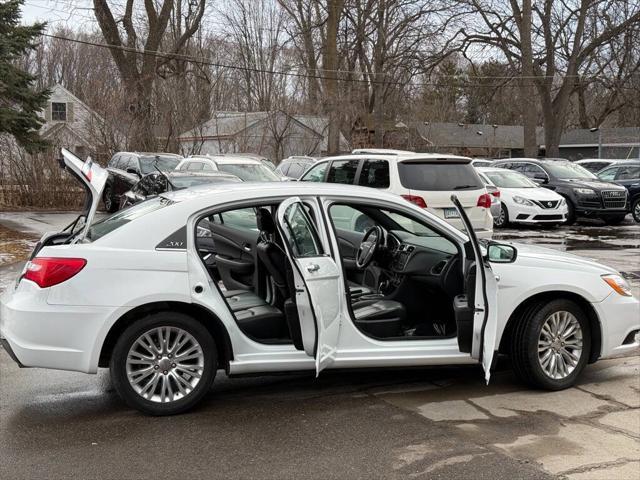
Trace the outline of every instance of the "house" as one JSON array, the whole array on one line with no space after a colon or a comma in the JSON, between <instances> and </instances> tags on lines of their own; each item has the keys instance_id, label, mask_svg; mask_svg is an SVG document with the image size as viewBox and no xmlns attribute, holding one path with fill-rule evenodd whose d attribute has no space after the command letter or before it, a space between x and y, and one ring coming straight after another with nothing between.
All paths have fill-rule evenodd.
<instances>
[{"instance_id":1,"label":"house","mask_svg":"<svg viewBox=\"0 0 640 480\"><path fill-rule=\"evenodd\" d=\"M560 156L572 160L577 160L585 158L607 158L630 159L640 159L640 127L633 127L611 128L600 127L591 129L576 129L567 131L561 136L560 145ZM540 148L544 154L543 136L539 136Z\"/></svg>"},{"instance_id":2,"label":"house","mask_svg":"<svg viewBox=\"0 0 640 480\"><path fill-rule=\"evenodd\" d=\"M523 130L522 126L453 123L402 121L383 122L383 148L389 148L410 150L424 152L440 152L475 157L486 157L497 158L513 156L522 152L524 140ZM352 128L352 142L355 148L370 148L375 146L375 130L370 119L359 118Z\"/></svg>"},{"instance_id":3,"label":"house","mask_svg":"<svg viewBox=\"0 0 640 480\"><path fill-rule=\"evenodd\" d=\"M263 155L276 161L291 155L321 155L327 152L328 121L326 117L311 115L292 115L282 111L264 112L225 112L218 112L208 121L191 130L180 135L178 141L181 153L190 154L244 153L249 152ZM349 149L346 139L340 134L340 143L342 152Z\"/></svg>"},{"instance_id":4,"label":"house","mask_svg":"<svg viewBox=\"0 0 640 480\"><path fill-rule=\"evenodd\" d=\"M41 136L55 148L63 146L73 152L81 158L91 155L95 160L107 160L110 155L107 126L103 118L59 83L52 87L52 92L45 109L41 114L45 121L40 132Z\"/></svg>"}]
</instances>

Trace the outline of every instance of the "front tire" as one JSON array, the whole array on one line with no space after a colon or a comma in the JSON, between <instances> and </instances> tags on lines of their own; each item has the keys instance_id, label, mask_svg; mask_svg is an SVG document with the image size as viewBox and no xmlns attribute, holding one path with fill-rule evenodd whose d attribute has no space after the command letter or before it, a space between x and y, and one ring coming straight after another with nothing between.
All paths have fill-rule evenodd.
<instances>
[{"instance_id":1,"label":"front tire","mask_svg":"<svg viewBox=\"0 0 640 480\"><path fill-rule=\"evenodd\" d=\"M621 223L625 218L627 214L622 214L624 215L619 215L606 217L602 220L608 225L617 225Z\"/></svg>"},{"instance_id":2,"label":"front tire","mask_svg":"<svg viewBox=\"0 0 640 480\"><path fill-rule=\"evenodd\" d=\"M566 199L567 207L567 214L566 218L565 225L573 225L576 221L575 207L571 200L570 201L567 197Z\"/></svg>"},{"instance_id":3,"label":"front tire","mask_svg":"<svg viewBox=\"0 0 640 480\"><path fill-rule=\"evenodd\" d=\"M500 213L498 217L494 219L494 226L497 228L506 228L509 224L509 216L508 211L503 202L501 205L501 209Z\"/></svg>"},{"instance_id":4,"label":"front tire","mask_svg":"<svg viewBox=\"0 0 640 480\"><path fill-rule=\"evenodd\" d=\"M632 206L631 212L635 222L640 223L640 197L634 200Z\"/></svg>"},{"instance_id":5,"label":"front tire","mask_svg":"<svg viewBox=\"0 0 640 480\"><path fill-rule=\"evenodd\" d=\"M510 354L516 375L523 381L533 387L551 390L562 390L572 386L586 365L588 360L591 344L589 321L581 307L571 300L557 299L552 301L535 304L525 311L520 323L515 327L511 341Z\"/></svg>"},{"instance_id":6,"label":"front tire","mask_svg":"<svg viewBox=\"0 0 640 480\"><path fill-rule=\"evenodd\" d=\"M110 363L110 372L113 384L120 395L129 406L149 415L172 415L187 411L200 401L209 389L217 371L217 352L215 343L209 331L200 323L190 316L177 312L166 311L151 314L130 325L121 335L115 345Z\"/></svg>"}]
</instances>

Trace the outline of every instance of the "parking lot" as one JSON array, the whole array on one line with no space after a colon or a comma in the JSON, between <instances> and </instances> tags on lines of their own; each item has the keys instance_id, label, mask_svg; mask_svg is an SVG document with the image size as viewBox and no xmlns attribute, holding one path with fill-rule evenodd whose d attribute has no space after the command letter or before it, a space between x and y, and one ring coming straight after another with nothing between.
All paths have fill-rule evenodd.
<instances>
[{"instance_id":1,"label":"parking lot","mask_svg":"<svg viewBox=\"0 0 640 480\"><path fill-rule=\"evenodd\" d=\"M515 381L507 361L500 362L489 386L485 385L478 367L436 368L372 371L328 371L315 380L311 374L227 379L221 372L205 401L189 414L163 418L147 417L126 407L116 394L104 369L96 376L56 371L19 369L4 351L0 351L0 478L188 478L193 475L215 478L569 478L573 479L640 478L640 354L604 361L588 366L576 387L560 392L531 391ZM514 228L498 231L495 238L550 247L595 259L622 271L629 280L636 296L640 295L640 227L628 217L621 226L605 227L598 223L558 228ZM68 214L20 213L0 215L0 289L9 288L22 266L20 258L42 231L55 230L72 220Z\"/></svg>"}]
</instances>

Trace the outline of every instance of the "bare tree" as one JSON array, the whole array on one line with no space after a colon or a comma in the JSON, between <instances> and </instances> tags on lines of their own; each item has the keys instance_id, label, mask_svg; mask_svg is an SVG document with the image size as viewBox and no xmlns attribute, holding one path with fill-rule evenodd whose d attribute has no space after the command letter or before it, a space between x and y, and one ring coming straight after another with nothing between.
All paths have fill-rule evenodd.
<instances>
[{"instance_id":1,"label":"bare tree","mask_svg":"<svg viewBox=\"0 0 640 480\"><path fill-rule=\"evenodd\" d=\"M560 137L565 127L571 98L590 58L619 38L627 29L636 27L640 22L640 4L633 0L566 0L562 2L543 0L532 5L532 31L533 77L538 95L545 129L545 144L547 156L558 156ZM476 46L489 50L499 50L512 65L519 65L523 72L528 63L526 59L528 44L526 40L525 15L515 0L487 2L479 0L458 0L458 4L467 10L470 19L468 27L460 30L464 52ZM523 28L518 28L518 20Z\"/></svg>"},{"instance_id":2,"label":"bare tree","mask_svg":"<svg viewBox=\"0 0 640 480\"><path fill-rule=\"evenodd\" d=\"M111 47L111 54L120 74L126 97L126 111L130 119L129 132L129 148L141 150L156 150L155 137L153 125L152 94L158 67L169 60L165 57L156 56L165 38L170 18L174 11L174 0L164 0L157 2L150 0L144 0L144 11L146 18L143 25L134 25L135 19L142 19L142 15L135 15L134 0L127 0L123 15L116 19L106 0L93 0L96 19L104 38ZM205 0L199 0L185 4L184 26L179 29L181 33L170 47L169 52L176 54L181 52L186 43L198 31L205 7ZM141 45L145 54L141 55L134 51ZM141 38L144 32L146 38Z\"/></svg>"}]
</instances>

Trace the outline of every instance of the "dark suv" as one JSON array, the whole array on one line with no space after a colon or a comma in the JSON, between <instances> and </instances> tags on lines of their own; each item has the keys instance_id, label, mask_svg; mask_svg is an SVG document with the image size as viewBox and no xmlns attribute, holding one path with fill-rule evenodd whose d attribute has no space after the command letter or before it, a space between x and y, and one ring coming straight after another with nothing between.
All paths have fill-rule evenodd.
<instances>
[{"instance_id":1,"label":"dark suv","mask_svg":"<svg viewBox=\"0 0 640 480\"><path fill-rule=\"evenodd\" d=\"M518 171L542 186L555 191L566 199L568 207L567 224L574 223L577 217L583 217L600 218L608 224L616 224L621 222L625 217L628 211L628 198L626 189L619 185L602 181L589 171L567 160L559 159L541 159L516 158L494 162L492 166Z\"/></svg>"},{"instance_id":2,"label":"dark suv","mask_svg":"<svg viewBox=\"0 0 640 480\"><path fill-rule=\"evenodd\" d=\"M629 201L631 208L631 212L635 221L640 223L640 160L618 161L617 162L597 173L599 180L614 182L625 187L628 191Z\"/></svg>"},{"instance_id":3,"label":"dark suv","mask_svg":"<svg viewBox=\"0 0 640 480\"><path fill-rule=\"evenodd\" d=\"M183 158L182 156L169 153L149 153L127 152L118 152L112 157L107 166L109 177L103 193L103 200L105 208L108 212L115 212L119 208L121 197L124 193L130 190L143 176L156 171L159 169L162 171L173 171Z\"/></svg>"}]
</instances>

